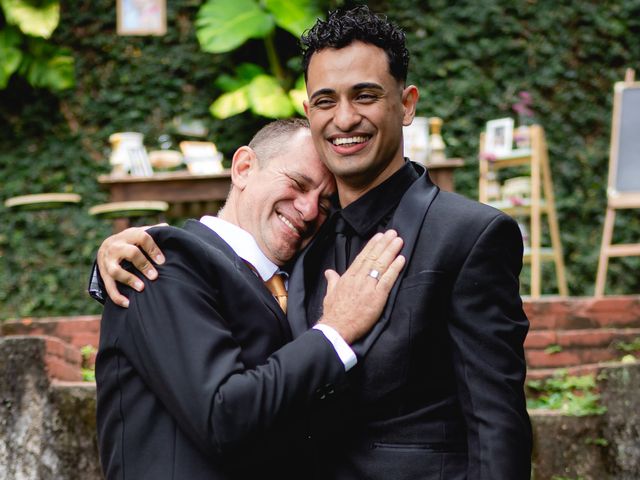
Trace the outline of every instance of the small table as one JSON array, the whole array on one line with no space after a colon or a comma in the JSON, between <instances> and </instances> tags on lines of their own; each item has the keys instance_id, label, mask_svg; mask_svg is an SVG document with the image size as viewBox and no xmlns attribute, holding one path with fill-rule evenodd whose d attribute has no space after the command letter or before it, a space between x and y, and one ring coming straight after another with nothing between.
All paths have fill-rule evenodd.
<instances>
[{"instance_id":1,"label":"small table","mask_svg":"<svg viewBox=\"0 0 640 480\"><path fill-rule=\"evenodd\" d=\"M431 179L435 184L443 190L452 192L455 191L454 174L455 169L464 166L464 161L459 158L452 158L441 162L428 164L426 165Z\"/></svg>"},{"instance_id":2,"label":"small table","mask_svg":"<svg viewBox=\"0 0 640 480\"><path fill-rule=\"evenodd\" d=\"M171 206L166 216L173 217L181 217L190 216L197 217L207 214L215 214L227 197L231 184L231 173L229 169L217 174L197 175L192 174L186 171L160 172L148 177L125 175L114 176L110 175L102 175L97 178L101 187L109 189L111 202L118 202L140 200L157 200L166 201ZM448 191L454 191L454 170L464 165L464 160L453 158L439 163L427 165L431 180L442 189ZM124 218L114 220L114 232L119 232L129 227L129 220Z\"/></svg>"},{"instance_id":3,"label":"small table","mask_svg":"<svg viewBox=\"0 0 640 480\"><path fill-rule=\"evenodd\" d=\"M160 172L148 177L125 175L102 175L98 177L98 181L101 186L109 190L111 202L118 202L140 200L158 200L165 201L171 205L167 215L175 217L194 216L200 216L204 214L215 214L227 197L231 183L231 170L225 170L221 173L201 175L192 174L186 171ZM114 232L122 231L129 226L129 220L124 218L114 220Z\"/></svg>"}]
</instances>

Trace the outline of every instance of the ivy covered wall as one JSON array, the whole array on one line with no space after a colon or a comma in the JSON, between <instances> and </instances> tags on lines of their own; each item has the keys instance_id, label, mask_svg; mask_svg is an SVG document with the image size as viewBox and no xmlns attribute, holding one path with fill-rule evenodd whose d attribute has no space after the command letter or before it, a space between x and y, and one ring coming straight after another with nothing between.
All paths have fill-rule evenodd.
<instances>
[{"instance_id":1,"label":"ivy covered wall","mask_svg":"<svg viewBox=\"0 0 640 480\"><path fill-rule=\"evenodd\" d=\"M0 205L0 318L98 312L98 306L87 299L84 290L92 256L101 239L110 233L110 224L87 215L88 206L107 200L95 178L108 171L108 136L115 131L143 131L147 148L157 148L157 136L171 132L174 118L202 120L210 131L209 136L227 156L265 121L244 115L220 122L209 115L208 106L220 92L212 85L218 74L263 46L250 42L234 54L214 55L201 52L192 26L200 1L178 0L168 2L168 34L161 37L119 37L115 35L115 3L110 0L63 0L61 22L50 41L71 48L76 62L76 88L56 94L34 89L16 77L0 95L0 200L28 193L75 191L84 197L81 206L40 212L13 212ZM612 85L623 77L626 66L640 70L640 0L555 2L548 0L521 2L495 0L450 2L436 1L385 0L367 3L376 11L384 11L407 30L412 59L410 80L421 88L420 115L442 117L449 156L465 158L466 166L455 175L459 192L476 199L478 135L488 119L515 115L511 108L519 91L530 91L537 120L546 129L570 291L575 296L592 294L605 205ZM612 260L607 291L611 293L640 293L640 257ZM616 241L638 241L640 234L639 212L629 211L619 217ZM548 268L546 292L553 292L552 268ZM278 38L280 48L291 49L287 39Z\"/></svg>"}]
</instances>

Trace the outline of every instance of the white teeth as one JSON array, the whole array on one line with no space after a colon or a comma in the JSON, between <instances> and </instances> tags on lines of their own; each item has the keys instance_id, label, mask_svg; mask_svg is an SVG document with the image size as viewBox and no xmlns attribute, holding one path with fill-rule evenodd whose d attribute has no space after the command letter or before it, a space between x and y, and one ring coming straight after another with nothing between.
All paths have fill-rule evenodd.
<instances>
[{"instance_id":1,"label":"white teeth","mask_svg":"<svg viewBox=\"0 0 640 480\"><path fill-rule=\"evenodd\" d=\"M279 214L278 213L278 218L286 225L291 229L298 234L299 234L299 232L297 228L286 218L283 215Z\"/></svg>"},{"instance_id":2,"label":"white teeth","mask_svg":"<svg viewBox=\"0 0 640 480\"><path fill-rule=\"evenodd\" d=\"M367 141L367 137L361 136L356 136L354 137L338 138L332 139L332 143L337 146L348 144L354 144L363 143Z\"/></svg>"}]
</instances>

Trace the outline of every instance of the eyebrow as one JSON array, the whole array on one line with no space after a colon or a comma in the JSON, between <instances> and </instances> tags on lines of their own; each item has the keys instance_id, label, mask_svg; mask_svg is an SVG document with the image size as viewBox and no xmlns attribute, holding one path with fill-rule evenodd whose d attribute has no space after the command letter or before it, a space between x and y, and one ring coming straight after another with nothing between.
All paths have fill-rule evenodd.
<instances>
[{"instance_id":1,"label":"eyebrow","mask_svg":"<svg viewBox=\"0 0 640 480\"><path fill-rule=\"evenodd\" d=\"M384 91L382 85L372 82L360 82L362 83L355 84L351 89L357 91L368 89ZM315 97L323 95L331 95L337 92L333 89L327 88L323 88L318 90L312 94L309 98L309 100L313 100Z\"/></svg>"},{"instance_id":2,"label":"eyebrow","mask_svg":"<svg viewBox=\"0 0 640 480\"><path fill-rule=\"evenodd\" d=\"M310 177L303 173L297 172L292 172L285 174L289 177L294 180L299 181L306 184L307 185L314 185L312 180L311 177Z\"/></svg>"}]
</instances>

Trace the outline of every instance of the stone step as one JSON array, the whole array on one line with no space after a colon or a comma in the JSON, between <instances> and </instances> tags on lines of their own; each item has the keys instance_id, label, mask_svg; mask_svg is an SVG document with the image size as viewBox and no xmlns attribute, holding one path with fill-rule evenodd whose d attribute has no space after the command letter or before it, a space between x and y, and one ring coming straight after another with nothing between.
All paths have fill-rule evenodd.
<instances>
[{"instance_id":1,"label":"stone step","mask_svg":"<svg viewBox=\"0 0 640 480\"><path fill-rule=\"evenodd\" d=\"M19 343L26 340L32 342L38 342L39 358L43 358L48 377L52 380L69 381L77 382L82 380L82 374L81 370L82 360L82 356L79 350L74 346L69 344L58 338L47 335L14 335L6 337L0 337L0 342L5 346L15 343Z\"/></svg>"},{"instance_id":2,"label":"stone step","mask_svg":"<svg viewBox=\"0 0 640 480\"><path fill-rule=\"evenodd\" d=\"M640 328L617 329L613 328L603 328L599 329L591 329L558 331L550 330L535 330L530 332L525 342L525 354L529 368L554 368L576 366L578 365L620 360L627 352L617 346L623 343L629 344L640 338Z\"/></svg>"},{"instance_id":3,"label":"stone step","mask_svg":"<svg viewBox=\"0 0 640 480\"><path fill-rule=\"evenodd\" d=\"M88 315L86 316L56 317L45 317L35 318L27 317L14 321L8 321L0 325L0 333L5 336L14 335L47 335L57 337L74 346L81 348L86 345L90 345L97 349L99 343L100 319L100 315Z\"/></svg>"},{"instance_id":4,"label":"stone step","mask_svg":"<svg viewBox=\"0 0 640 480\"><path fill-rule=\"evenodd\" d=\"M611 367L619 367L625 364L625 362L613 361L609 361L607 362L603 362L558 368L528 368L527 373L527 381L543 379L555 376L560 372L566 372L567 375L574 376L583 376L589 374L598 375L601 370Z\"/></svg>"},{"instance_id":5,"label":"stone step","mask_svg":"<svg viewBox=\"0 0 640 480\"><path fill-rule=\"evenodd\" d=\"M530 321L530 330L568 330L602 328L640 328L640 294L630 296L609 296L601 298L585 297L556 297L550 296L535 300L529 299L524 299L524 308Z\"/></svg>"}]
</instances>

